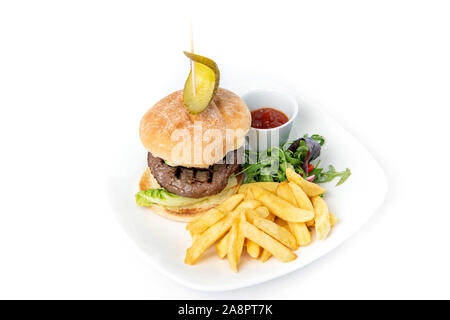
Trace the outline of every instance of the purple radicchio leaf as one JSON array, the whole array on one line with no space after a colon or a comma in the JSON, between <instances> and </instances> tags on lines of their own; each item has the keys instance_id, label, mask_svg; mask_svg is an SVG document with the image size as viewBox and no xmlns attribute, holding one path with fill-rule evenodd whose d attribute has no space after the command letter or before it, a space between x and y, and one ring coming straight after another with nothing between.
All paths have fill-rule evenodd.
<instances>
[{"instance_id":1,"label":"purple radicchio leaf","mask_svg":"<svg viewBox=\"0 0 450 320\"><path fill-rule=\"evenodd\" d=\"M305 173L305 177L309 176L308 166L310 162L311 161L319 157L320 155L321 148L320 143L313 139L309 137L305 137L307 138L300 138L296 140L289 146L288 150L295 152L299 146L300 145L300 141L304 140L307 146L308 146L309 150L305 158L302 168L303 169Z\"/></svg>"}]
</instances>

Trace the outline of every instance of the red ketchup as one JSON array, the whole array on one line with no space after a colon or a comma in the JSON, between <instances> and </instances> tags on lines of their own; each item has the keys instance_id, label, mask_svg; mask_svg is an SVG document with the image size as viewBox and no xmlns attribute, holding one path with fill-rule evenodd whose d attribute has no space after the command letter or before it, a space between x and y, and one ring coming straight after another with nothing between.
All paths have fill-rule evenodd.
<instances>
[{"instance_id":1,"label":"red ketchup","mask_svg":"<svg viewBox=\"0 0 450 320\"><path fill-rule=\"evenodd\" d=\"M267 129L279 127L285 123L289 120L287 116L282 112L278 110L269 107L265 107L252 111L251 114L252 120L251 127L258 129Z\"/></svg>"}]
</instances>

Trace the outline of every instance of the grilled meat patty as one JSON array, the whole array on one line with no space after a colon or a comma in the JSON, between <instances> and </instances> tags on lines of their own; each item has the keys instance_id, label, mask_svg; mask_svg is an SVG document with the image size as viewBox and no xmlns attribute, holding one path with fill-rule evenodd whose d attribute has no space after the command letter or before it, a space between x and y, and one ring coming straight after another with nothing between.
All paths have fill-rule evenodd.
<instances>
[{"instance_id":1,"label":"grilled meat patty","mask_svg":"<svg viewBox=\"0 0 450 320\"><path fill-rule=\"evenodd\" d=\"M200 168L190 168L178 166L174 167L167 165L163 159L155 157L148 151L148 165L154 177L161 186L170 192L181 196L193 198L199 198L217 194L225 188L228 182L230 175L239 170L240 166L237 162L237 150L234 151L234 163L228 164L215 164L206 169Z\"/></svg>"}]
</instances>

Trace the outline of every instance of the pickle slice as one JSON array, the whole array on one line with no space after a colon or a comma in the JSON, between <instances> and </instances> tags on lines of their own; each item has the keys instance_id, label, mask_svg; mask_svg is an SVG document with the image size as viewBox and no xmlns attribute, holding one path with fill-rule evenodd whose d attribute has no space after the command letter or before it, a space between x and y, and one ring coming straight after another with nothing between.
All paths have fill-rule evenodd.
<instances>
[{"instance_id":1,"label":"pickle slice","mask_svg":"<svg viewBox=\"0 0 450 320\"><path fill-rule=\"evenodd\" d=\"M217 64L212 60L208 58L188 52L184 52L185 55L192 60L195 70L195 96L193 89L193 77L192 68L186 81L183 93L183 103L191 114L198 114L207 108L214 96L219 86L220 74Z\"/></svg>"}]
</instances>

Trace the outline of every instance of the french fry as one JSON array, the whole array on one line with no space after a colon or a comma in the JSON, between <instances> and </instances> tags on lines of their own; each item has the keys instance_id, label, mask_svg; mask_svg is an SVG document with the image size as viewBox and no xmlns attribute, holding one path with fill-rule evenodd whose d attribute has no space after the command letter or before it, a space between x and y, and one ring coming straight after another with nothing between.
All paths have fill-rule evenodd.
<instances>
[{"instance_id":1,"label":"french fry","mask_svg":"<svg viewBox=\"0 0 450 320\"><path fill-rule=\"evenodd\" d=\"M274 222L259 217L255 217L253 224L261 230L263 231L289 248L294 250L297 249L297 245L295 237L285 228L281 226Z\"/></svg>"},{"instance_id":2,"label":"french fry","mask_svg":"<svg viewBox=\"0 0 450 320\"><path fill-rule=\"evenodd\" d=\"M262 204L260 201L256 200L245 200L239 204L234 211L239 211L249 209L255 209L258 207L262 206Z\"/></svg>"},{"instance_id":3,"label":"french fry","mask_svg":"<svg viewBox=\"0 0 450 320\"><path fill-rule=\"evenodd\" d=\"M242 232L245 238L247 238L255 242L262 247L267 250L274 256L278 259L283 262L288 262L294 260L297 256L290 250L282 244L249 223L247 222L242 224Z\"/></svg>"},{"instance_id":4,"label":"french fry","mask_svg":"<svg viewBox=\"0 0 450 320\"><path fill-rule=\"evenodd\" d=\"M312 198L312 203L314 207L315 213L315 229L319 240L320 239L325 239L329 233L331 228L330 217L327 204L320 196L316 196Z\"/></svg>"},{"instance_id":5,"label":"french fry","mask_svg":"<svg viewBox=\"0 0 450 320\"><path fill-rule=\"evenodd\" d=\"M270 214L269 210L265 207L264 206L260 206L255 209L254 210L255 213L259 215L259 216L263 218L267 218Z\"/></svg>"},{"instance_id":6,"label":"french fry","mask_svg":"<svg viewBox=\"0 0 450 320\"><path fill-rule=\"evenodd\" d=\"M218 241L215 247L216 247L217 255L218 253L219 258L223 259L227 254L228 248L229 232L228 232ZM199 236L197 235L196 235L197 237Z\"/></svg>"},{"instance_id":7,"label":"french fry","mask_svg":"<svg viewBox=\"0 0 450 320\"><path fill-rule=\"evenodd\" d=\"M277 195L285 200L291 199L290 202L293 203L295 202L299 208L308 210L312 211L314 210L310 200L300 187L294 183L291 182L287 183L281 183L277 189ZM295 238L297 246L304 246L308 245L311 241L311 236L306 224L301 222L287 222L288 228ZM278 224L278 219L276 221Z\"/></svg>"},{"instance_id":8,"label":"french fry","mask_svg":"<svg viewBox=\"0 0 450 320\"><path fill-rule=\"evenodd\" d=\"M244 194L245 197L243 198L246 200L254 200L254 197L251 191L251 188L248 188L246 192Z\"/></svg>"},{"instance_id":9,"label":"french fry","mask_svg":"<svg viewBox=\"0 0 450 320\"><path fill-rule=\"evenodd\" d=\"M253 194L257 200L259 200L264 206L268 208L271 213L287 221L296 222L305 222L311 220L314 216L314 212L302 209L295 207L287 201L278 197L274 194L260 187L254 186L253 185L252 190Z\"/></svg>"},{"instance_id":10,"label":"french fry","mask_svg":"<svg viewBox=\"0 0 450 320\"><path fill-rule=\"evenodd\" d=\"M255 215L259 213L262 213L262 210L254 211L258 208L261 207L262 203L257 200L246 200L241 203L238 206L234 211L239 215L242 211L246 216L248 211L249 213L248 219L253 219L253 215Z\"/></svg>"},{"instance_id":11,"label":"french fry","mask_svg":"<svg viewBox=\"0 0 450 320\"><path fill-rule=\"evenodd\" d=\"M263 207L259 207L251 211L250 209L246 210L246 216L247 220L251 223L253 223L255 217L260 217L264 218L268 217L270 213L269 212L267 208ZM252 241L248 239L246 239L246 248L249 255L253 258L258 258L260 254L261 249L259 245Z\"/></svg>"},{"instance_id":12,"label":"french fry","mask_svg":"<svg viewBox=\"0 0 450 320\"><path fill-rule=\"evenodd\" d=\"M270 258L272 255L268 250L264 249L263 248L260 259L263 263L270 259ZM270 214L267 218L267 220L272 221L274 221L276 217L272 214Z\"/></svg>"},{"instance_id":13,"label":"french fry","mask_svg":"<svg viewBox=\"0 0 450 320\"><path fill-rule=\"evenodd\" d=\"M192 265L196 263L197 261L206 250L226 233L230 230L236 217L236 212L234 211L226 216L221 220L209 228L204 232L197 237L190 248L186 251L185 263Z\"/></svg>"},{"instance_id":14,"label":"french fry","mask_svg":"<svg viewBox=\"0 0 450 320\"><path fill-rule=\"evenodd\" d=\"M284 200L288 201L290 203L294 206L298 207L297 203L291 190L288 185L288 183L289 182L285 181L280 183L279 184L275 193L276 193L276 195Z\"/></svg>"},{"instance_id":15,"label":"french fry","mask_svg":"<svg viewBox=\"0 0 450 320\"><path fill-rule=\"evenodd\" d=\"M270 259L272 256L272 255L269 250L263 249L263 251L260 258L261 262L263 262L263 263Z\"/></svg>"},{"instance_id":16,"label":"french fry","mask_svg":"<svg viewBox=\"0 0 450 320\"><path fill-rule=\"evenodd\" d=\"M287 223L289 223L284 220L278 217L276 217L274 221L277 224L282 227L287 227L287 224Z\"/></svg>"},{"instance_id":17,"label":"french fry","mask_svg":"<svg viewBox=\"0 0 450 320\"><path fill-rule=\"evenodd\" d=\"M330 218L330 222L331 226L333 226L337 224L339 220L333 213L329 212Z\"/></svg>"},{"instance_id":18,"label":"french fry","mask_svg":"<svg viewBox=\"0 0 450 320\"><path fill-rule=\"evenodd\" d=\"M227 199L216 208L211 209L206 212L196 219L192 221L186 225L186 229L190 231L191 234L200 234L225 216L229 212L233 210L241 203L245 196L240 194L235 194Z\"/></svg>"},{"instance_id":19,"label":"french fry","mask_svg":"<svg viewBox=\"0 0 450 320\"><path fill-rule=\"evenodd\" d=\"M261 206L261 202L254 200L241 200L245 197L241 194L240 197L233 199L233 202L226 204L227 208L234 208L234 205L240 200L242 202L230 213L223 213L224 217L219 222L210 224L210 222L217 218L211 214L211 217L207 217L203 218L203 215L198 219L190 223L191 233L205 226L210 226L207 230L200 234L198 238L202 241L198 243L194 241L186 256L185 262L188 264L194 264L207 248L209 248L217 239L221 238L223 233L216 237L214 241L210 240L215 237L210 233L205 240L205 233L210 232L210 229L216 229L221 232L224 231L217 226L225 220L239 215L242 210L249 209L254 209ZM224 243L219 242L216 247L216 249L220 257L225 257L225 253L228 249L224 249L225 241L230 241L222 239ZM225 226L227 226L229 230L232 226L227 223ZM221 214L222 210L215 210ZM218 213L214 213L214 215L219 215ZM224 233L228 231L226 229Z\"/></svg>"},{"instance_id":20,"label":"french fry","mask_svg":"<svg viewBox=\"0 0 450 320\"><path fill-rule=\"evenodd\" d=\"M308 228L312 228L315 227L315 219L311 219L313 220L308 221L305 223Z\"/></svg>"},{"instance_id":21,"label":"french fry","mask_svg":"<svg viewBox=\"0 0 450 320\"><path fill-rule=\"evenodd\" d=\"M292 169L288 168L287 170L286 168L286 176L288 180L295 183L301 187L306 194L310 197L318 196L319 195L324 194L326 190L314 183L308 181L304 179Z\"/></svg>"},{"instance_id":22,"label":"french fry","mask_svg":"<svg viewBox=\"0 0 450 320\"><path fill-rule=\"evenodd\" d=\"M191 222L186 225L186 229L190 231L192 235L193 234L200 234L221 219L228 213L214 208L212 208L199 217L201 218L195 220Z\"/></svg>"},{"instance_id":23,"label":"french fry","mask_svg":"<svg viewBox=\"0 0 450 320\"><path fill-rule=\"evenodd\" d=\"M248 221L253 224L254 223L254 219L258 217L259 217L258 213L254 212L256 211L254 210L247 209L246 211L245 209L246 217L247 221Z\"/></svg>"},{"instance_id":24,"label":"french fry","mask_svg":"<svg viewBox=\"0 0 450 320\"><path fill-rule=\"evenodd\" d=\"M286 221L282 219L277 217L275 220L275 223L284 228L293 235L296 241L296 245L294 250L297 250L300 245L296 235L289 226L292 224L294 228L295 226L299 225L300 227L300 229L303 224L307 231L308 230L308 235L309 233L309 231L304 223L290 222L286 222Z\"/></svg>"},{"instance_id":25,"label":"french fry","mask_svg":"<svg viewBox=\"0 0 450 320\"><path fill-rule=\"evenodd\" d=\"M269 220L274 221L272 220L276 217L269 213L268 209L264 207L259 207L253 210L246 210L246 215L247 221L248 221L253 224L254 222L255 217L258 218L266 218L270 216ZM260 254L261 249L259 245L249 239L246 239L246 243L247 251L252 258L258 258ZM268 259L269 258L271 254L267 251L266 251L265 255ZM263 214L261 214L257 211L262 211ZM261 210L261 209L265 209L266 210Z\"/></svg>"},{"instance_id":26,"label":"french fry","mask_svg":"<svg viewBox=\"0 0 450 320\"><path fill-rule=\"evenodd\" d=\"M268 208L263 207L259 207L255 209L245 209L246 218L249 222L253 224L254 218L257 217L263 218L267 218L270 214L267 209Z\"/></svg>"},{"instance_id":27,"label":"french fry","mask_svg":"<svg viewBox=\"0 0 450 320\"><path fill-rule=\"evenodd\" d=\"M306 224L302 223L288 222L288 227L291 232L294 236L296 240L297 245L300 246L305 246L311 243L311 235Z\"/></svg>"},{"instance_id":28,"label":"french fry","mask_svg":"<svg viewBox=\"0 0 450 320\"><path fill-rule=\"evenodd\" d=\"M300 186L293 182L288 182L288 186L292 192L298 207L302 209L313 211L313 206L308 196L307 195Z\"/></svg>"},{"instance_id":29,"label":"french fry","mask_svg":"<svg viewBox=\"0 0 450 320\"><path fill-rule=\"evenodd\" d=\"M252 258L257 259L259 256L261 251L261 247L250 239L246 239L246 246L247 252Z\"/></svg>"},{"instance_id":30,"label":"french fry","mask_svg":"<svg viewBox=\"0 0 450 320\"><path fill-rule=\"evenodd\" d=\"M245 223L245 215L243 211L241 211L238 217L234 222L229 233L227 256L231 268L234 272L238 272L238 265L240 257L242 252L245 239L240 229L243 223Z\"/></svg>"},{"instance_id":31,"label":"french fry","mask_svg":"<svg viewBox=\"0 0 450 320\"><path fill-rule=\"evenodd\" d=\"M236 194L234 194L228 198L218 206L219 211L230 212L236 208L244 199L244 195Z\"/></svg>"},{"instance_id":32,"label":"french fry","mask_svg":"<svg viewBox=\"0 0 450 320\"><path fill-rule=\"evenodd\" d=\"M229 232L228 246L227 251L227 258L231 269L235 272L237 272L237 261L238 257L236 255L236 250L234 250L237 246L239 232L238 227L238 222L236 219Z\"/></svg>"},{"instance_id":33,"label":"french fry","mask_svg":"<svg viewBox=\"0 0 450 320\"><path fill-rule=\"evenodd\" d=\"M254 186L258 186L263 188L271 192L275 192L278 185L278 182L255 182L257 183L252 183L244 184L239 187L238 192L240 194L245 193L250 187Z\"/></svg>"}]
</instances>

